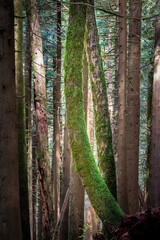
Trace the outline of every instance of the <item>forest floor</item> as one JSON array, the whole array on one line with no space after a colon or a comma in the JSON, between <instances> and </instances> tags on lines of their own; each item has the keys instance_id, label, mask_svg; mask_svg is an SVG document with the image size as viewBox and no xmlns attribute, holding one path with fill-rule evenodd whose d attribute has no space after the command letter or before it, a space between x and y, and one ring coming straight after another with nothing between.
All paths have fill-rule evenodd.
<instances>
[{"instance_id":1,"label":"forest floor","mask_svg":"<svg viewBox=\"0 0 160 240\"><path fill-rule=\"evenodd\" d=\"M118 228L113 232L113 236L112 240L160 240L160 209L154 209L150 208L142 212L138 212L134 214L125 216L122 221ZM94 238L96 240L105 240L104 236L96 234Z\"/></svg>"}]
</instances>

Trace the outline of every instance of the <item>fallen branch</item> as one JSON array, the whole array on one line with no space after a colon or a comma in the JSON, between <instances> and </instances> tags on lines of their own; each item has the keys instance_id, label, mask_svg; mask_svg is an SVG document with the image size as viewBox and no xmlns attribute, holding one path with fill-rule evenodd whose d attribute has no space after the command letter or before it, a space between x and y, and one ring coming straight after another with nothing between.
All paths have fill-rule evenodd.
<instances>
[{"instance_id":1,"label":"fallen branch","mask_svg":"<svg viewBox=\"0 0 160 240\"><path fill-rule=\"evenodd\" d=\"M68 189L65 196L63 204L61 210L60 215L57 222L53 235L52 240L56 240L59 230L60 227L64 216L64 214L66 210L68 203L70 194L70 190Z\"/></svg>"}]
</instances>

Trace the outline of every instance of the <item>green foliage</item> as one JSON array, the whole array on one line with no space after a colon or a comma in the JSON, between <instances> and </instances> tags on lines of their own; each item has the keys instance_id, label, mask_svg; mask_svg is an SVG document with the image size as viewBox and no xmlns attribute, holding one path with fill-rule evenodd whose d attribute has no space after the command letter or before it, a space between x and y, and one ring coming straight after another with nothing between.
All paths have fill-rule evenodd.
<instances>
[{"instance_id":1,"label":"green foliage","mask_svg":"<svg viewBox=\"0 0 160 240\"><path fill-rule=\"evenodd\" d=\"M77 237L80 239L84 239L85 235L87 230L91 228L92 226L88 224L85 224L83 228L80 228L80 230L83 230L83 234L80 236Z\"/></svg>"}]
</instances>

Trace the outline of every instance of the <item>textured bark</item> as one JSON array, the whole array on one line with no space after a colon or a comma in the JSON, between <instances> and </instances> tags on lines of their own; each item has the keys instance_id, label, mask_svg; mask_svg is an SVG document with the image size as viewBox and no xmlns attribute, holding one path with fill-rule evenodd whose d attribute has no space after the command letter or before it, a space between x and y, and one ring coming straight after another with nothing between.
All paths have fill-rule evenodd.
<instances>
[{"instance_id":1,"label":"textured bark","mask_svg":"<svg viewBox=\"0 0 160 240\"><path fill-rule=\"evenodd\" d=\"M37 176L38 178L37 170L37 140L36 133L37 132L33 131L32 138L32 176L33 176L32 178L33 182L32 180L33 185L32 190L33 208L33 240L36 240L37 227L36 220L36 210L37 188L38 188L37 183Z\"/></svg>"},{"instance_id":2,"label":"textured bark","mask_svg":"<svg viewBox=\"0 0 160 240\"><path fill-rule=\"evenodd\" d=\"M88 94L88 102L87 117L87 133L89 140L92 151L94 151L94 131L95 133L94 124L94 116L93 111L92 96L92 92L90 87L89 85Z\"/></svg>"},{"instance_id":3,"label":"textured bark","mask_svg":"<svg viewBox=\"0 0 160 240\"><path fill-rule=\"evenodd\" d=\"M61 3L57 1L57 65L56 63L57 71L57 76L54 85L54 95L53 100L54 112L53 110L54 116L54 128L53 132L54 136L53 135L54 141L53 160L53 186L54 206L54 221L56 225L56 223L59 215L60 207L60 183L59 178L60 180L59 170L61 154L60 145L60 136L61 128L60 119L61 99Z\"/></svg>"},{"instance_id":4,"label":"textured bark","mask_svg":"<svg viewBox=\"0 0 160 240\"><path fill-rule=\"evenodd\" d=\"M127 173L127 188L128 204L128 208L129 213L133 213L138 211L138 180L139 146L139 124L140 118L139 120L140 112L140 50L141 28L141 17L142 1L130 0L130 6L129 4L130 14L129 32L128 57L128 71L127 94L127 107L126 124L127 126L126 135L127 153L126 151Z\"/></svg>"},{"instance_id":5,"label":"textured bark","mask_svg":"<svg viewBox=\"0 0 160 240\"><path fill-rule=\"evenodd\" d=\"M147 148L146 152L147 156L146 166L147 170L145 182L145 200L147 203L148 195L148 191L149 175L150 160L151 154L151 129L152 113L152 102L153 86L153 75L154 69L152 68L149 73L148 78L148 83L147 100Z\"/></svg>"},{"instance_id":6,"label":"textured bark","mask_svg":"<svg viewBox=\"0 0 160 240\"><path fill-rule=\"evenodd\" d=\"M22 47L23 35L23 31L22 8L22 1L20 0L14 0L15 16L15 71L16 81L17 111L17 115L18 137L18 152L19 170L19 174L20 196L20 207L21 213L22 233L23 239L29 240L30 238L30 232L29 215L28 182L28 175L26 147L26 137L25 106L25 84L23 74L23 51Z\"/></svg>"},{"instance_id":7,"label":"textured bark","mask_svg":"<svg viewBox=\"0 0 160 240\"><path fill-rule=\"evenodd\" d=\"M83 101L82 84L83 56L84 44L83 44L85 28L86 18L86 4L85 6L86 1L78 1L74 0L70 5L70 17L71 21L68 28L67 33L66 48L64 68L65 68L65 90L67 113L67 122L69 133L69 137L73 160L76 166L76 168L81 178L82 182L85 187L90 200L92 205L104 224L105 222L105 225L110 224L114 226L119 223L124 214L115 200L108 189L103 178L102 178L96 165L94 157L90 147L88 138L86 130Z\"/></svg>"},{"instance_id":8,"label":"textured bark","mask_svg":"<svg viewBox=\"0 0 160 240\"><path fill-rule=\"evenodd\" d=\"M88 64L86 56L84 54L84 64L83 69L84 85L83 83L84 91L84 106L85 116L87 128L87 133L91 147L93 153L94 151L94 119L92 97L92 93L89 82L88 83L89 77L88 68ZM86 199L85 197L85 209L86 225L87 223L90 227L86 230L85 234L85 238L91 240L93 239L93 235L97 233L98 231L98 223L97 225L98 220L94 209L91 205L89 199Z\"/></svg>"},{"instance_id":9,"label":"textured bark","mask_svg":"<svg viewBox=\"0 0 160 240\"><path fill-rule=\"evenodd\" d=\"M97 149L99 166L105 181L114 197L116 198L116 182L115 167L113 151L112 146L112 136L110 122L110 118L108 108L108 102L106 85L100 49L98 35L94 10L94 7L88 7L87 12L86 34L87 44L87 54L88 58L89 70L91 85L93 101L94 110L95 124L95 129L97 145ZM94 1L90 0L89 3L90 5L94 6Z\"/></svg>"},{"instance_id":10,"label":"textured bark","mask_svg":"<svg viewBox=\"0 0 160 240\"><path fill-rule=\"evenodd\" d=\"M32 174L32 115L33 117L31 110L31 93L32 89L31 82L32 79L31 74L31 52L30 35L30 31L27 21L26 23L26 37L25 60L25 95L26 115L26 123L27 139L27 143L28 149L27 147L28 153L27 151L28 165L28 185L29 193L28 191L29 197L29 208L30 226L30 230L31 240L33 239L33 206L32 197L33 193L32 182L33 181Z\"/></svg>"},{"instance_id":11,"label":"textured bark","mask_svg":"<svg viewBox=\"0 0 160 240\"><path fill-rule=\"evenodd\" d=\"M126 23L126 0L120 0L119 3L119 15L122 17L119 17L119 69L118 90L118 114L117 121L118 125L117 130L117 167L116 171L117 181L117 200L124 212L128 212L127 193L127 186L126 165L126 58L127 44Z\"/></svg>"},{"instance_id":12,"label":"textured bark","mask_svg":"<svg viewBox=\"0 0 160 240\"><path fill-rule=\"evenodd\" d=\"M22 238L21 224L20 209L19 190L18 167L18 144L16 123L16 97L15 74L15 70L14 33L14 12L13 1L8 0L0 1L0 77L0 143L0 239L6 240L10 239L17 240L21 240Z\"/></svg>"},{"instance_id":13,"label":"textured bark","mask_svg":"<svg viewBox=\"0 0 160 240\"><path fill-rule=\"evenodd\" d=\"M112 131L112 136L113 146L114 156L116 168L117 169L118 154L117 149L117 145L118 123L118 88L119 70L119 25L118 21L119 19L120 18L116 17L116 31L115 48L115 76L114 93L114 101L113 114ZM120 0L117 0L117 7L118 5L118 1ZM118 12L118 9L117 10Z\"/></svg>"},{"instance_id":14,"label":"textured bark","mask_svg":"<svg viewBox=\"0 0 160 240\"><path fill-rule=\"evenodd\" d=\"M81 178L80 180L79 174L76 170L75 164L72 159L71 164L71 169L70 182L70 186L71 192L69 202L69 233L68 237L70 240L79 239L80 235L81 237L83 233L84 219L84 189L82 185Z\"/></svg>"},{"instance_id":15,"label":"textured bark","mask_svg":"<svg viewBox=\"0 0 160 240\"><path fill-rule=\"evenodd\" d=\"M50 166L48 146L48 126L47 122L46 99L46 86L44 65L43 56L42 45L42 41L40 32L39 19L37 11L36 0L31 0L33 1L27 0L27 15L29 24L31 31L32 63L34 75L34 100L35 98L34 104L36 116L37 146L37 154L39 177L39 182L41 191L42 205L42 239L46 239L50 238L51 232L52 231L51 227L53 224L53 219L52 198L50 186L51 181L50 174Z\"/></svg>"},{"instance_id":16,"label":"textured bark","mask_svg":"<svg viewBox=\"0 0 160 240\"><path fill-rule=\"evenodd\" d=\"M160 110L159 112L160 104L160 97L159 93L160 89L160 74L159 70L160 66L160 22L159 17L156 22L155 46L155 51L154 68L153 85L152 106L152 115L151 136L151 151L150 162L149 171L148 192L148 197L147 202L149 206L156 207L154 208L160 207L160 190L159 192L160 177L159 173L160 169L160 150L159 152L160 144L159 138L160 128L160 123L159 125L160 119Z\"/></svg>"},{"instance_id":17,"label":"textured bark","mask_svg":"<svg viewBox=\"0 0 160 240\"><path fill-rule=\"evenodd\" d=\"M70 167L71 155L68 137L68 133L67 126L65 126L64 131L64 144L63 161L63 170L62 185L61 204L61 208L64 201L67 190L69 188L70 176ZM68 205L64 214L63 220L62 221L60 229L60 239L63 240L68 240L68 221L69 205Z\"/></svg>"}]
</instances>

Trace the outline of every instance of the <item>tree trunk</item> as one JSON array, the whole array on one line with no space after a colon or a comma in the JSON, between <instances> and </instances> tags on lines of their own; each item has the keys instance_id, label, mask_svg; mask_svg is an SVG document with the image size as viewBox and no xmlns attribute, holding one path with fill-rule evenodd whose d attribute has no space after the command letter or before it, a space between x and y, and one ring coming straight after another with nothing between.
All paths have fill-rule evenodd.
<instances>
[{"instance_id":1,"label":"tree trunk","mask_svg":"<svg viewBox=\"0 0 160 240\"><path fill-rule=\"evenodd\" d=\"M70 186L71 192L69 202L69 239L72 240L77 239L81 236L83 235L84 217L84 188L83 188L81 180L79 176L79 173L77 172L75 164L72 158L71 163L71 167L70 182Z\"/></svg>"},{"instance_id":2,"label":"tree trunk","mask_svg":"<svg viewBox=\"0 0 160 240\"><path fill-rule=\"evenodd\" d=\"M86 227L89 225L85 233L85 238L89 240L92 240L94 235L98 232L98 218L93 207L92 206L88 198L86 199L85 197L85 207ZM90 145L93 153L94 153L94 132L94 122L92 98L92 92L90 88L90 83L89 85L87 98L88 96L87 103L87 133L89 140ZM87 63L87 67L88 69L88 65Z\"/></svg>"},{"instance_id":3,"label":"tree trunk","mask_svg":"<svg viewBox=\"0 0 160 240\"><path fill-rule=\"evenodd\" d=\"M86 23L87 30L86 34L87 44L87 50L89 69L93 101L94 110L95 124L95 129L97 145L97 149L99 166L105 181L114 197L116 198L116 182L115 167L113 151L112 146L112 136L110 124L110 118L108 108L108 102L106 86L101 55L99 43L98 34L94 10L94 0L89 0L89 4L93 6L87 8L87 25Z\"/></svg>"},{"instance_id":4,"label":"tree trunk","mask_svg":"<svg viewBox=\"0 0 160 240\"><path fill-rule=\"evenodd\" d=\"M147 158L146 165L147 171L146 171L145 188L145 200L147 203L148 196L148 192L149 174L150 161L151 153L151 130L152 112L152 103L153 85L153 77L154 69L152 68L149 73L148 76L148 82L147 99L147 148L146 152Z\"/></svg>"},{"instance_id":5,"label":"tree trunk","mask_svg":"<svg viewBox=\"0 0 160 240\"><path fill-rule=\"evenodd\" d=\"M28 169L29 177L28 182L29 182L28 186L29 192L29 210L30 224L30 228L31 240L33 240L33 203L32 199L33 191L32 183L33 179L32 174L32 115L31 106L32 88L31 79L32 81L31 72L31 53L30 34L30 30L27 21L26 22L26 38L25 57L25 94L26 114L26 123L27 139L27 143L28 149L27 147L28 153L27 152L28 160Z\"/></svg>"},{"instance_id":6,"label":"tree trunk","mask_svg":"<svg viewBox=\"0 0 160 240\"><path fill-rule=\"evenodd\" d=\"M37 136L37 154L39 177L39 182L41 191L42 205L42 239L46 239L50 238L51 234L51 227L53 224L53 217L52 198L50 186L51 181L50 174L50 166L48 146L48 126L47 122L46 99L46 86L44 64L43 60L42 45L42 41L40 32L39 19L37 11L36 0L28 1L27 8L27 15L29 24L31 31L32 62L34 75L34 100L35 98L34 104L36 116Z\"/></svg>"},{"instance_id":7,"label":"tree trunk","mask_svg":"<svg viewBox=\"0 0 160 240\"><path fill-rule=\"evenodd\" d=\"M18 150L17 152L18 146L16 123L17 123L16 116L16 97L15 74L14 68L15 70L14 33L14 10L13 1L7 0L2 0L0 6L0 77L0 143L0 239L6 240L10 239L17 240L21 240L22 238L21 224L20 209L19 190L18 167Z\"/></svg>"},{"instance_id":8,"label":"tree trunk","mask_svg":"<svg viewBox=\"0 0 160 240\"><path fill-rule=\"evenodd\" d=\"M159 189L160 177L159 173L160 169L160 150L159 152L160 144L159 138L160 128L160 123L159 125L160 119L160 110L159 112L160 104L160 94L159 96L160 86L159 72L160 62L160 22L159 17L156 22L155 43L155 51L154 68L153 85L152 106L152 115L151 136L151 149L150 164L149 171L148 192L148 197L147 201L148 205L153 207L156 208L160 207L160 193ZM159 4L158 7L159 9Z\"/></svg>"},{"instance_id":9,"label":"tree trunk","mask_svg":"<svg viewBox=\"0 0 160 240\"><path fill-rule=\"evenodd\" d=\"M71 240L77 239L81 236L83 235L84 217L84 189L79 175L76 169L75 163L74 162L72 158L71 161L71 165L70 182L70 186L71 192L69 200L69 233L68 238ZM86 73L86 72L83 68L83 80ZM83 91L85 91L84 86L86 84L84 80L83 85ZM71 16L70 14L69 19L69 23L70 25ZM84 101L84 103L84 109L86 106ZM84 56L84 60L85 62L85 58Z\"/></svg>"},{"instance_id":10,"label":"tree trunk","mask_svg":"<svg viewBox=\"0 0 160 240\"><path fill-rule=\"evenodd\" d=\"M64 201L66 193L69 187L70 177L70 166L71 156L69 143L68 136L68 130L66 125L65 124L64 133L64 144L63 161L63 171L62 182L62 186L61 203L62 201L61 207L62 209L62 205ZM68 216L69 210L69 205L68 205L63 218L60 229L60 239L63 240L68 240L68 222L69 214Z\"/></svg>"},{"instance_id":11,"label":"tree trunk","mask_svg":"<svg viewBox=\"0 0 160 240\"><path fill-rule=\"evenodd\" d=\"M126 121L127 127L126 133L127 155L126 159L127 165L127 187L128 205L128 209L129 213L133 213L138 211L138 176L139 154L139 124L140 118L139 120L140 112L140 51L141 29L141 17L142 1L130 0L130 17L131 19L129 25L129 37L128 42L129 40L128 49L128 71L127 94L127 110Z\"/></svg>"},{"instance_id":12,"label":"tree trunk","mask_svg":"<svg viewBox=\"0 0 160 240\"><path fill-rule=\"evenodd\" d=\"M90 199L92 205L105 226L108 224L115 226L120 222L124 214L115 200L111 194L108 188L100 174L96 165L94 157L92 152L90 146L86 130L86 126L85 121L83 100L82 85L83 56L84 44L83 45L85 27L86 19L86 4L85 6L86 1L80 1L74 0L70 5L70 16L71 21L67 31L66 50L64 68L65 66L65 90L67 113L67 123L69 131L69 137L73 160L75 162L76 168L81 178L82 182L86 189L88 195Z\"/></svg>"},{"instance_id":13,"label":"tree trunk","mask_svg":"<svg viewBox=\"0 0 160 240\"><path fill-rule=\"evenodd\" d=\"M33 178L31 179L33 179L32 184L33 184L32 189L33 208L33 240L36 240L37 231L36 216L37 210L36 212L37 191L38 193L37 188L38 188L37 183L37 176L38 178L37 169L37 142L36 131L33 131L32 138L32 174Z\"/></svg>"},{"instance_id":14,"label":"tree trunk","mask_svg":"<svg viewBox=\"0 0 160 240\"><path fill-rule=\"evenodd\" d=\"M30 238L30 232L29 215L28 182L28 173L27 164L26 143L26 139L25 108L25 84L23 74L23 55L22 51L23 31L22 6L22 1L20 0L14 0L15 14L15 68L16 84L17 106L17 115L18 137L18 152L19 170L19 174L20 196L20 207L21 213L22 233L23 239L29 240Z\"/></svg>"},{"instance_id":15,"label":"tree trunk","mask_svg":"<svg viewBox=\"0 0 160 240\"><path fill-rule=\"evenodd\" d=\"M120 0L119 3L119 15L122 17L119 17L119 69L118 90L118 114L117 121L118 125L117 132L117 167L116 171L117 181L117 196L118 202L123 210L124 212L128 212L127 193L127 186L126 165L126 61L127 43L126 22L126 0Z\"/></svg>"},{"instance_id":16,"label":"tree trunk","mask_svg":"<svg viewBox=\"0 0 160 240\"><path fill-rule=\"evenodd\" d=\"M56 63L57 71L57 75L56 80L54 84L54 96L53 100L54 112L53 110L54 116L54 128L53 132L54 136L54 141L53 160L53 186L54 206L55 206L54 213L54 221L56 225L56 223L59 216L60 206L60 177L59 170L61 154L60 149L60 134L61 130L60 121L61 98L61 2L57 2L57 65Z\"/></svg>"}]
</instances>

